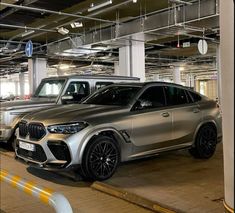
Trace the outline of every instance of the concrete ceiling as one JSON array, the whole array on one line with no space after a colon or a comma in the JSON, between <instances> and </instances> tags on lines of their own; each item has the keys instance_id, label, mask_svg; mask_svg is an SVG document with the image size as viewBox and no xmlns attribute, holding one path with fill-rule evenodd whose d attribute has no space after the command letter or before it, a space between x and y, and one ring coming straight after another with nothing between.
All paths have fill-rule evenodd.
<instances>
[{"instance_id":1,"label":"concrete ceiling","mask_svg":"<svg viewBox=\"0 0 235 213\"><path fill-rule=\"evenodd\" d=\"M131 0L113 0L111 4L96 10L89 12L92 2L95 6L108 1L104 0L93 1L91 0L72 0L68 1L56 0L2 0L0 7L0 75L4 75L21 71L27 71L27 58L24 54L25 43L29 40L32 40L34 44L34 56L48 57L48 66L53 69L57 63L68 63L76 66L80 69L72 69L78 72L89 69L97 73L101 72L112 73L114 62L118 61L118 48L126 44L131 41L131 34L138 32L144 32L146 36L145 42L146 52L146 72L148 76L158 73L170 73L174 63L183 63L192 72L196 72L201 73L201 70L215 70L216 51L216 47L219 42L219 29L218 4L217 0L197 0L193 1L187 0L185 4L174 4L169 0L138 0L136 4ZM197 43L202 37L206 39L209 45L209 52L205 55L200 55L197 49ZM70 25L73 21L79 21L83 23L83 27L73 29ZM69 30L69 34L63 35L57 32L59 27L64 27ZM84 49L95 50L90 54L84 54L76 55L79 50L85 52ZM190 42L190 47L183 48L183 42ZM74 49L74 43L75 41L77 50L68 53L68 49ZM25 32L33 31L35 31L27 36L23 36ZM55 54L54 48L60 51ZM176 24L174 14L177 14ZM181 45L177 49L177 43ZM84 41L79 43L78 40Z\"/></svg>"}]
</instances>

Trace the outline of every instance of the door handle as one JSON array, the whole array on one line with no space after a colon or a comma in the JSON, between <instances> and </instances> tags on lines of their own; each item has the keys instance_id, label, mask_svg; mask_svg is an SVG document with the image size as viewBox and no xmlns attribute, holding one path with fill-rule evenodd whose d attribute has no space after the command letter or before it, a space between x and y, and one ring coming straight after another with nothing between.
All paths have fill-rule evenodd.
<instances>
[{"instance_id":1,"label":"door handle","mask_svg":"<svg viewBox=\"0 0 235 213\"><path fill-rule=\"evenodd\" d=\"M162 115L162 117L169 117L169 113L168 112L164 112L160 115Z\"/></svg>"},{"instance_id":2,"label":"door handle","mask_svg":"<svg viewBox=\"0 0 235 213\"><path fill-rule=\"evenodd\" d=\"M194 108L193 111L193 113L199 113L200 111L200 109L198 108Z\"/></svg>"}]
</instances>

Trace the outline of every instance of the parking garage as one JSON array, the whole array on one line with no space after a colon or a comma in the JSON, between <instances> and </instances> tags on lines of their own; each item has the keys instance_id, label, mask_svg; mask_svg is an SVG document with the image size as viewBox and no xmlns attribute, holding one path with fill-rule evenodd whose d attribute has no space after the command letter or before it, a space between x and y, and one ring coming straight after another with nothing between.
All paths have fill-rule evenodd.
<instances>
[{"instance_id":1,"label":"parking garage","mask_svg":"<svg viewBox=\"0 0 235 213\"><path fill-rule=\"evenodd\" d=\"M100 212L172 212L207 213L234 212L234 1L206 0L83 0L60 1L52 0L2 0L0 4L0 126L0 212Z\"/></svg>"}]
</instances>

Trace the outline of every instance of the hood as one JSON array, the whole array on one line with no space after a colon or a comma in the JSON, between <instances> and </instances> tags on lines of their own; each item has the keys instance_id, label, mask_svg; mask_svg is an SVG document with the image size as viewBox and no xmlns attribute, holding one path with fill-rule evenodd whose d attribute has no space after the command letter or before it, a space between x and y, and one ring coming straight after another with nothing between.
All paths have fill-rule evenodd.
<instances>
[{"instance_id":1,"label":"hood","mask_svg":"<svg viewBox=\"0 0 235 213\"><path fill-rule=\"evenodd\" d=\"M25 120L29 122L38 122L42 123L46 126L56 124L60 124L81 121L85 121L89 123L91 122L91 123L95 120L103 120L105 117L110 116L121 113L122 112L129 111L127 107L113 106L96 105L82 104L72 104L74 105L57 106L52 108L46 109L28 114L24 117L23 116L23 120Z\"/></svg>"},{"instance_id":2,"label":"hood","mask_svg":"<svg viewBox=\"0 0 235 213\"><path fill-rule=\"evenodd\" d=\"M11 101L1 102L0 106L0 110L3 111L9 110L22 109L35 107L39 107L43 105L50 105L56 102L55 101L55 100L50 99L34 98L35 99L27 100L21 100Z\"/></svg>"}]
</instances>

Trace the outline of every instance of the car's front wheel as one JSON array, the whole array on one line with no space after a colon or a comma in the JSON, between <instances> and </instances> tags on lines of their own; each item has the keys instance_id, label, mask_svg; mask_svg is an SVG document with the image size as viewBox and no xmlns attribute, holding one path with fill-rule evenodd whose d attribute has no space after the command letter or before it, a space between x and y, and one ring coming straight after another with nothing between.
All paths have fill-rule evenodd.
<instances>
[{"instance_id":1,"label":"car's front wheel","mask_svg":"<svg viewBox=\"0 0 235 213\"><path fill-rule=\"evenodd\" d=\"M197 134L195 142L193 146L189 151L195 158L207 159L213 156L214 153L216 149L217 141L217 133L215 127L209 124L205 124L207 125L203 125L199 130Z\"/></svg>"},{"instance_id":2,"label":"car's front wheel","mask_svg":"<svg viewBox=\"0 0 235 213\"><path fill-rule=\"evenodd\" d=\"M119 148L117 144L112 138L105 136L96 136L87 146L84 153L82 163L82 170L85 177L85 178L93 180L98 180L100 181L105 180L111 177L115 172L119 163L120 159L120 153Z\"/></svg>"}]
</instances>

